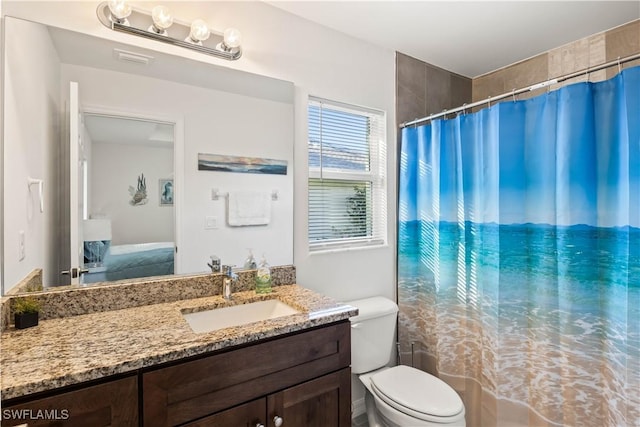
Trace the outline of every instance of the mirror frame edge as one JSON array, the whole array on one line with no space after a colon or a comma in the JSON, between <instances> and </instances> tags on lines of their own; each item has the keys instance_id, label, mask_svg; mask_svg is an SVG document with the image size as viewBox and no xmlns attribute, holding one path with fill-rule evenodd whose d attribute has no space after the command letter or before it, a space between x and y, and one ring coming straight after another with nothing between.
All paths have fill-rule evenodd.
<instances>
[{"instance_id":1,"label":"mirror frame edge","mask_svg":"<svg viewBox=\"0 0 640 427\"><path fill-rule=\"evenodd\" d=\"M0 183L0 239L2 243L0 246L0 298L5 296L5 274L4 227L5 208L4 199L4 181L5 169L4 165L5 161L4 156L5 151L4 146L4 112L0 116L0 160L1 164ZM5 67L5 40L6 28L5 21L6 15L2 11L1 0L0 1L0 70L2 70L0 82L0 104L2 107L1 111L5 112L5 98L4 94L5 90L5 75L4 71Z\"/></svg>"}]
</instances>

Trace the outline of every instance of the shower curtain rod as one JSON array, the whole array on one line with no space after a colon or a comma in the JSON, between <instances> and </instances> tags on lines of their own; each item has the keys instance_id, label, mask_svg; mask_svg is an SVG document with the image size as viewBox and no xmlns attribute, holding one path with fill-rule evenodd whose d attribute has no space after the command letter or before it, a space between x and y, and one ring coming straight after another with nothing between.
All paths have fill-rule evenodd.
<instances>
[{"instance_id":1,"label":"shower curtain rod","mask_svg":"<svg viewBox=\"0 0 640 427\"><path fill-rule=\"evenodd\" d=\"M550 86L550 85L562 82L575 77L608 68L617 65L619 66L625 63L636 59L640 59L640 53L622 58L621 58L593 67L589 67L585 69L542 82L534 84L530 86L505 93L493 97L489 96L487 99L468 104L464 104L460 107L434 114L418 119L400 124L399 127L402 128L431 120L453 113L461 111L485 104L489 104L493 101L500 100L509 97L514 97L519 94Z\"/></svg>"}]
</instances>

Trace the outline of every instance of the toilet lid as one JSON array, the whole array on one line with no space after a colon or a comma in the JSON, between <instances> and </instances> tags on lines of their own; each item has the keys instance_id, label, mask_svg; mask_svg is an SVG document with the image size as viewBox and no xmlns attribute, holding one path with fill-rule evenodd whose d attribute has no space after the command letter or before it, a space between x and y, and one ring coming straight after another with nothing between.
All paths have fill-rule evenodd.
<instances>
[{"instance_id":1,"label":"toilet lid","mask_svg":"<svg viewBox=\"0 0 640 427\"><path fill-rule=\"evenodd\" d=\"M463 409L462 401L457 393L443 381L431 375L417 369L407 366L401 365L383 371L371 376L370 380L374 390L385 402L402 412L411 413L420 418L420 414L439 417L451 417L459 414Z\"/></svg>"}]
</instances>

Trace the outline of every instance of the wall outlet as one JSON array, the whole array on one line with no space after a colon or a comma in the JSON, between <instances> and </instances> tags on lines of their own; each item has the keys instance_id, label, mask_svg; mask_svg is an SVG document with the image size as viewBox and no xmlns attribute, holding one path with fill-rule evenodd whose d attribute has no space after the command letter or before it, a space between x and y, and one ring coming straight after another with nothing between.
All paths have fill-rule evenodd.
<instances>
[{"instance_id":1,"label":"wall outlet","mask_svg":"<svg viewBox=\"0 0 640 427\"><path fill-rule=\"evenodd\" d=\"M206 230L217 229L218 227L218 218L214 216L206 216L205 219L205 228Z\"/></svg>"},{"instance_id":2,"label":"wall outlet","mask_svg":"<svg viewBox=\"0 0 640 427\"><path fill-rule=\"evenodd\" d=\"M25 258L26 254L25 243L25 233L22 229L19 232L19 246L18 251L19 249L18 256L18 260L21 261Z\"/></svg>"}]
</instances>

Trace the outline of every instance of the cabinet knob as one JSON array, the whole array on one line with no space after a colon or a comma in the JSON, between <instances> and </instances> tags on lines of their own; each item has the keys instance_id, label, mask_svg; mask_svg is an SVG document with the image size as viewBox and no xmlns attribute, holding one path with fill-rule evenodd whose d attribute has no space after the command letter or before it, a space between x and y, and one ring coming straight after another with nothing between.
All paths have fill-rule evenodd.
<instances>
[{"instance_id":1,"label":"cabinet knob","mask_svg":"<svg viewBox=\"0 0 640 427\"><path fill-rule=\"evenodd\" d=\"M275 427L280 427L283 425L284 421L282 417L276 415L273 419L273 420Z\"/></svg>"}]
</instances>

